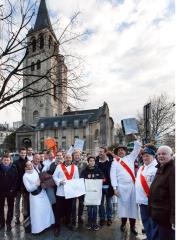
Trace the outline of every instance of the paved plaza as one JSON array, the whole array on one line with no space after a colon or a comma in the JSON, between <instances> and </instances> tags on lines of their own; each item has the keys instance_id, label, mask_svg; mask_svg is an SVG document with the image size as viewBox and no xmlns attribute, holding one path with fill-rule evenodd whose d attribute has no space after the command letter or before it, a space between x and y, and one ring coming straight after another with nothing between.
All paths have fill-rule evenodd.
<instances>
[{"instance_id":1,"label":"paved plaza","mask_svg":"<svg viewBox=\"0 0 177 240\"><path fill-rule=\"evenodd\" d=\"M23 224L16 226L14 222L12 224L12 230L10 233L5 231L5 229L0 231L0 240L53 240L57 239L62 240L112 240L140 240L145 239L145 235L142 234L142 226L140 222L141 221L137 221L136 228L137 226L138 233L139 233L137 237L130 233L128 224L127 223L127 228L125 233L120 232L120 221L116 215L114 215L113 223L111 227L106 225L103 227L98 231L91 231L86 229L84 224L83 226L78 228L74 231L69 230L63 226L62 227L61 232L59 237L57 238L53 236L53 230L49 229L37 235L29 234L30 233L25 233L23 226Z\"/></svg>"}]
</instances>

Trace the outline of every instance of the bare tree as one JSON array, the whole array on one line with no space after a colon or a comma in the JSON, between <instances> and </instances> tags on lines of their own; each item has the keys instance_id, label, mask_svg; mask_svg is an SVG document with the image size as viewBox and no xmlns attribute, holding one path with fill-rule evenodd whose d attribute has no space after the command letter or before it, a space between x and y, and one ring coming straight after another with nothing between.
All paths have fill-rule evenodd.
<instances>
[{"instance_id":1,"label":"bare tree","mask_svg":"<svg viewBox=\"0 0 177 240\"><path fill-rule=\"evenodd\" d=\"M116 124L115 129L116 135L115 136L116 140L115 138L116 144L116 145L119 144L123 144L125 140L125 137L122 129L120 125L118 124Z\"/></svg>"},{"instance_id":2,"label":"bare tree","mask_svg":"<svg viewBox=\"0 0 177 240\"><path fill-rule=\"evenodd\" d=\"M175 129L172 130L172 131L166 134L164 134L162 141L163 145L167 145L170 146L174 151L175 149Z\"/></svg>"},{"instance_id":3,"label":"bare tree","mask_svg":"<svg viewBox=\"0 0 177 240\"><path fill-rule=\"evenodd\" d=\"M162 94L160 95L155 95L149 99L149 100L151 104L151 120L150 118L151 126L151 138L152 142L154 140L161 139L164 135L173 131L174 131L175 127L175 106L174 102L169 100L169 98L166 94ZM137 118L138 118L139 124L141 130L141 134L142 136L144 131L143 124L143 118L141 114L139 114Z\"/></svg>"},{"instance_id":4,"label":"bare tree","mask_svg":"<svg viewBox=\"0 0 177 240\"><path fill-rule=\"evenodd\" d=\"M143 139L144 137L144 121L142 113L138 112L137 114L137 118L136 118L138 126L139 134L140 138Z\"/></svg>"},{"instance_id":5,"label":"bare tree","mask_svg":"<svg viewBox=\"0 0 177 240\"><path fill-rule=\"evenodd\" d=\"M57 44L53 45L53 49L40 63L47 61L50 58L56 59L56 63L48 69L47 68L45 73L39 74L34 74L28 70L32 67L23 65L26 58L29 53L29 48L33 47L33 42L27 42L26 36L30 31L36 11L36 1L32 2L31 0L1 0L0 7L0 110L12 104L21 102L24 99L32 97L37 98L46 95L51 95L55 97L62 93L55 91L62 86L70 99L74 99L80 101L84 100L85 89L89 85L81 83L82 69L82 59L78 56L71 54L65 50L64 45L80 39L83 33L73 33L73 27L80 12L75 13L68 24L60 31L60 35L57 40ZM61 71L63 71L65 77L59 81L53 77L57 70L57 66L61 66ZM28 76L32 77L33 81L23 84L23 78ZM61 55L58 51L59 46L63 50ZM47 79L48 84L45 83ZM63 101L61 97L60 101ZM64 101L63 104L67 104Z\"/></svg>"}]
</instances>

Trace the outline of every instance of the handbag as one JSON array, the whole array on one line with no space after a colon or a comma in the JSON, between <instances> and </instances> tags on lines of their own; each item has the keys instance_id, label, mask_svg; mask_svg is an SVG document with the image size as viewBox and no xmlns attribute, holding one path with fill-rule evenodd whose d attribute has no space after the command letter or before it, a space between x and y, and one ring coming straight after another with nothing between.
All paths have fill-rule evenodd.
<instances>
[{"instance_id":1,"label":"handbag","mask_svg":"<svg viewBox=\"0 0 177 240\"><path fill-rule=\"evenodd\" d=\"M43 172L39 173L39 174L41 185L41 187L45 189L48 188L52 188L56 186L56 185L53 179L52 175L51 175L46 172Z\"/></svg>"}]
</instances>

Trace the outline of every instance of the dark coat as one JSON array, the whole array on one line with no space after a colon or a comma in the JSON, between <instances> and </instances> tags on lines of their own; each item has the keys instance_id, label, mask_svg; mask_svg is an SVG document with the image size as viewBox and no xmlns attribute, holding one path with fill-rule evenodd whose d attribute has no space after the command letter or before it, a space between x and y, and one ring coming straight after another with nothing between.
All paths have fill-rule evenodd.
<instances>
[{"instance_id":1,"label":"dark coat","mask_svg":"<svg viewBox=\"0 0 177 240\"><path fill-rule=\"evenodd\" d=\"M56 162L52 162L48 171L47 170L48 174L53 175L55 171L57 166L58 166L58 162L56 165Z\"/></svg>"},{"instance_id":2,"label":"dark coat","mask_svg":"<svg viewBox=\"0 0 177 240\"><path fill-rule=\"evenodd\" d=\"M153 182L152 183L150 188L149 201L149 205L150 215L154 221L161 225L168 226L175 223L175 170L174 161L172 160L166 164L162 166L161 167L159 163L157 166L158 169L155 177Z\"/></svg>"},{"instance_id":3,"label":"dark coat","mask_svg":"<svg viewBox=\"0 0 177 240\"><path fill-rule=\"evenodd\" d=\"M24 187L23 180L23 176L25 172L25 167L27 160L28 162L27 158L23 159L21 157L13 164L15 164L18 171L19 178L18 181L18 191L26 192L26 188Z\"/></svg>"},{"instance_id":4,"label":"dark coat","mask_svg":"<svg viewBox=\"0 0 177 240\"><path fill-rule=\"evenodd\" d=\"M109 195L112 196L114 195L114 192L111 184L110 175L111 166L113 161L113 157L109 155L109 157L108 155L109 161L101 162L99 160L99 156L96 157L96 164L101 171L104 175L104 180L103 185L108 185L109 187Z\"/></svg>"},{"instance_id":5,"label":"dark coat","mask_svg":"<svg viewBox=\"0 0 177 240\"><path fill-rule=\"evenodd\" d=\"M104 179L104 176L100 169L96 166L92 167L94 168L89 168L89 166L87 166L81 173L81 178L88 179Z\"/></svg>"},{"instance_id":6,"label":"dark coat","mask_svg":"<svg viewBox=\"0 0 177 240\"><path fill-rule=\"evenodd\" d=\"M8 171L4 171L3 167L2 169L2 164L0 164L0 194L10 195L14 195L15 196L17 191L18 183L18 172L16 167L13 163L11 167Z\"/></svg>"}]
</instances>

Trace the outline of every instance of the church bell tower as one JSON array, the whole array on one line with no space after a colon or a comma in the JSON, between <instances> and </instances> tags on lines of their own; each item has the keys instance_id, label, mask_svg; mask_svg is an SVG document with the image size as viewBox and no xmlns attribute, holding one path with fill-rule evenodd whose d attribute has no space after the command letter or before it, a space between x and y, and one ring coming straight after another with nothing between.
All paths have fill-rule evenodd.
<instances>
[{"instance_id":1,"label":"church bell tower","mask_svg":"<svg viewBox=\"0 0 177 240\"><path fill-rule=\"evenodd\" d=\"M64 62L64 57L59 54L59 43L53 30L46 5L45 0L41 0L36 20L34 27L28 32L27 37L28 49L28 53L24 62L23 82L23 86L26 88L23 94L26 96L32 94L31 97L24 98L23 102L22 113L22 123L29 125L36 125L39 118L44 117L52 117L62 115L65 110L67 106L67 68Z\"/></svg>"}]
</instances>

